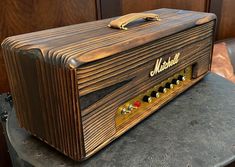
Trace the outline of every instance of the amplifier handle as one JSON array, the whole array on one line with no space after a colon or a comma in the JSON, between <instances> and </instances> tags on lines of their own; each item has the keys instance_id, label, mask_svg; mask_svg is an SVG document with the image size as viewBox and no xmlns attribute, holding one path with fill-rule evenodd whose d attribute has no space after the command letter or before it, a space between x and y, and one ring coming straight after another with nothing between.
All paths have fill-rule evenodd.
<instances>
[{"instance_id":1,"label":"amplifier handle","mask_svg":"<svg viewBox=\"0 0 235 167\"><path fill-rule=\"evenodd\" d=\"M120 17L114 20L109 23L108 27L112 28L116 28L124 30L127 30L127 27L124 27L131 22L132 22L139 19L143 19L147 21L151 20L160 21L159 15L152 13L130 13L132 14L128 14Z\"/></svg>"}]
</instances>

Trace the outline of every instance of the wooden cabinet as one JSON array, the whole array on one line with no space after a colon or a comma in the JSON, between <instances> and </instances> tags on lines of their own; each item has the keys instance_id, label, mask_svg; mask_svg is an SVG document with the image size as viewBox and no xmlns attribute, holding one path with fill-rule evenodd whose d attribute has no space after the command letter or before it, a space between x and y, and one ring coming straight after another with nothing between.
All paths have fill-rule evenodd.
<instances>
[{"instance_id":1,"label":"wooden cabinet","mask_svg":"<svg viewBox=\"0 0 235 167\"><path fill-rule=\"evenodd\" d=\"M218 17L217 32L217 40L223 39L231 37L235 37L235 16L233 13L233 9L235 8L235 4L234 0L157 0L52 0L54 1L46 0L37 0L33 1L23 0L0 0L0 43L5 37L30 32L51 28L84 22L118 16L134 12L140 12L153 9L164 8L173 8L216 13ZM9 91L9 89L5 67L1 53L1 48L0 50L0 92L4 92Z\"/></svg>"}]
</instances>

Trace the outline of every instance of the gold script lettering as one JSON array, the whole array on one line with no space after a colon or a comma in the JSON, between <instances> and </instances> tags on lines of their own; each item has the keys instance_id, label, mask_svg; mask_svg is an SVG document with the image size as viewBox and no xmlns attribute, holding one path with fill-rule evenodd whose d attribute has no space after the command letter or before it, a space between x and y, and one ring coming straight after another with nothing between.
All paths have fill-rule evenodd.
<instances>
[{"instance_id":1,"label":"gold script lettering","mask_svg":"<svg viewBox=\"0 0 235 167\"><path fill-rule=\"evenodd\" d=\"M176 53L174 57L175 58L171 60L171 57L168 58L168 61L166 61L162 62L162 58L156 60L155 66L153 71L150 72L150 76L152 77L157 74L165 70L174 65L178 63L179 59L180 53Z\"/></svg>"}]
</instances>

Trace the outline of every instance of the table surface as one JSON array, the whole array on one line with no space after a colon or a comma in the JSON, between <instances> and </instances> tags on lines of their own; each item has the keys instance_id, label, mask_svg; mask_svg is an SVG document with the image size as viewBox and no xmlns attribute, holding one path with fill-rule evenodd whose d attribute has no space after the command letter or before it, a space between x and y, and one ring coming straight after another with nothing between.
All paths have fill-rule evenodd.
<instances>
[{"instance_id":1,"label":"table surface","mask_svg":"<svg viewBox=\"0 0 235 167\"><path fill-rule=\"evenodd\" d=\"M89 159L81 163L76 162L61 154L46 144L29 135L24 129L19 128L14 110L9 113L6 129L10 143L17 153L19 158L34 166L61 166L117 166L138 167L149 166L198 167L223 166L230 163L235 160L235 85L228 81L214 74L209 74L200 82L182 94L122 136L100 151Z\"/></svg>"}]
</instances>

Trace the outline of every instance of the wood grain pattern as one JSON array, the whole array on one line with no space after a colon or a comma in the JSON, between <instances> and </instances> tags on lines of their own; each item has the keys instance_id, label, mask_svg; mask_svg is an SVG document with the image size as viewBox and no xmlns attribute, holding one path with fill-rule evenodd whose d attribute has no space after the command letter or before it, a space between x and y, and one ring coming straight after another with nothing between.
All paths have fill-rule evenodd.
<instances>
[{"instance_id":1,"label":"wood grain pattern","mask_svg":"<svg viewBox=\"0 0 235 167\"><path fill-rule=\"evenodd\" d=\"M5 38L9 36L36 31L57 27L74 24L95 20L97 19L96 0L55 0L51 1L43 0L37 0L33 1L25 0L0 0L0 43ZM5 64L3 60L1 48L0 49L0 92L4 92L9 91L9 89L5 67Z\"/></svg>"},{"instance_id":2,"label":"wood grain pattern","mask_svg":"<svg viewBox=\"0 0 235 167\"><path fill-rule=\"evenodd\" d=\"M129 78L126 79L134 79L124 86L111 93L101 100L93 104L84 111L83 123L84 133L84 138L86 151L89 152L93 150L95 146L100 144L105 141L105 137L110 137L106 134L113 135L115 127L115 124L113 118L115 117L115 113L118 107L123 103L136 96L141 92L151 87L157 83L174 74L174 72L183 67L187 67L188 65L195 64L199 59L201 55L205 56L204 59L210 59L209 57L212 44L211 38L212 34L211 32L207 40L201 40L194 45L188 42L189 47L184 47L184 45L180 45L177 47L173 46L172 45L172 49L167 49L168 51L172 52L178 52L179 50L174 50L175 48L179 48L183 57L179 60L182 60L177 67L170 70L168 70L164 73L153 79L149 79L149 72L154 66L155 60L162 54L158 54L152 55L147 53L146 55L143 54L139 53L143 58L140 62L144 60L148 60L148 63L144 63L137 68L133 68L129 66L123 68L128 70L119 75L121 76L125 75ZM207 72L209 69L209 62L207 61L207 69L206 64L202 66ZM152 60L147 58L146 56L147 55L151 56ZM169 57L168 53L164 53L165 57ZM196 77L198 77L206 72L204 70L201 74ZM103 81L101 81L103 85L107 84ZM164 40L169 42L171 41L166 39ZM195 34L195 36L199 36L199 34ZM117 79L120 83L121 79ZM114 79L118 78L116 75ZM115 72L120 70L116 69ZM128 74L132 72L132 75ZM100 130L97 132L97 128ZM184 37L188 37L187 35ZM197 38L200 39L200 37ZM129 129L129 123L128 126Z\"/></svg>"},{"instance_id":3,"label":"wood grain pattern","mask_svg":"<svg viewBox=\"0 0 235 167\"><path fill-rule=\"evenodd\" d=\"M102 85L111 85L124 80L122 79L127 79L123 74L130 76L134 74L129 70L142 65L149 61L156 59L153 55L159 54L163 55L165 53L169 52L170 46L176 47L182 47L188 44L189 41L192 41L192 37L193 39L196 33L198 38L198 39L206 37L211 35L212 31L208 31L208 29L212 29L213 25L206 25L200 30L191 29L189 32L184 32L184 33L169 37L168 40L160 39L159 44L153 43L150 45L142 46L137 49L133 50L131 53L125 52L125 54L119 54L114 56L113 55L114 59L109 59L103 62L96 63L94 67L90 66L79 68L78 72L78 76L79 80L78 80L80 91L80 95L83 95L99 89L103 88ZM169 43L169 46L165 48L160 47L165 45ZM116 78L111 81L109 78L111 76ZM96 87L91 88L94 83L96 84ZM139 60L145 60L140 63L138 65ZM129 60L128 62L125 62L125 58Z\"/></svg>"},{"instance_id":4,"label":"wood grain pattern","mask_svg":"<svg viewBox=\"0 0 235 167\"><path fill-rule=\"evenodd\" d=\"M108 28L107 25L112 19L103 20L53 29L10 37L4 40L2 44L16 111L21 126L40 139L44 141L66 155L76 160L82 160L90 156L148 116L182 92L201 79L208 71L210 67L215 21L214 14L168 9L150 11L159 14L162 20L161 22L148 22L138 21L128 27L128 31ZM168 98L162 99L162 105L153 105L142 115L132 119L124 126L117 127L115 121L115 115L118 107L124 103L188 66L193 66L192 80L173 93ZM181 56L177 65L162 72L156 77L149 78L149 73L154 67L156 59L161 58L166 60L179 52ZM95 96L90 93L97 93L97 99L81 110L80 98L88 102ZM116 88L111 91L107 91L111 85ZM102 89L105 95L98 96Z\"/></svg>"}]
</instances>

